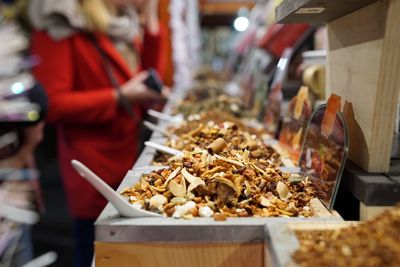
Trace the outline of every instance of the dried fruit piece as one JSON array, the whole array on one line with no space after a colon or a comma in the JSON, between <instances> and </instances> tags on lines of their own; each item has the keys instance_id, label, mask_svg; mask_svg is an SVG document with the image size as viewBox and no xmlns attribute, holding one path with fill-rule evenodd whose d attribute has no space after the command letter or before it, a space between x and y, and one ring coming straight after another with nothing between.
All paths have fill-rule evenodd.
<instances>
[{"instance_id":1,"label":"dried fruit piece","mask_svg":"<svg viewBox=\"0 0 400 267\"><path fill-rule=\"evenodd\" d=\"M218 153L224 149L227 145L227 143L224 138L218 138L212 142L207 148L207 151L212 155L216 153Z\"/></svg>"},{"instance_id":2,"label":"dried fruit piece","mask_svg":"<svg viewBox=\"0 0 400 267\"><path fill-rule=\"evenodd\" d=\"M325 113L322 122L321 128L321 132L324 137L328 138L331 133L332 133L335 121L336 121L336 115L338 111L339 113L341 106L341 97L335 94L332 94L329 98L327 102L327 105Z\"/></svg>"},{"instance_id":3,"label":"dried fruit piece","mask_svg":"<svg viewBox=\"0 0 400 267\"><path fill-rule=\"evenodd\" d=\"M213 218L214 218L215 221L225 221L227 220L227 216L225 214L219 213L215 213Z\"/></svg>"},{"instance_id":4,"label":"dried fruit piece","mask_svg":"<svg viewBox=\"0 0 400 267\"><path fill-rule=\"evenodd\" d=\"M297 149L299 148L302 134L303 130L303 129L301 126L299 129L293 137L291 143L294 148Z\"/></svg>"},{"instance_id":5,"label":"dried fruit piece","mask_svg":"<svg viewBox=\"0 0 400 267\"><path fill-rule=\"evenodd\" d=\"M304 105L306 100L308 97L308 87L304 86L302 86L297 94L296 99L293 115L295 119L299 120L302 114Z\"/></svg>"}]
</instances>

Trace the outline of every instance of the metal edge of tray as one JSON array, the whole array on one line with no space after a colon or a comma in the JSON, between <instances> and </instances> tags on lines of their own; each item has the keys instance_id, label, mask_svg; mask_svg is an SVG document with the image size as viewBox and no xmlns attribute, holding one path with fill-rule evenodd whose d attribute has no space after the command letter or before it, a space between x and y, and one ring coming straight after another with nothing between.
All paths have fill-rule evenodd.
<instances>
[{"instance_id":1,"label":"metal edge of tray","mask_svg":"<svg viewBox=\"0 0 400 267\"><path fill-rule=\"evenodd\" d=\"M181 243L263 243L265 240L264 230L266 223L273 222L281 224L290 221L290 222L335 221L341 222L339 218L332 217L326 218L229 218L225 221L215 221L211 218L195 218L190 220L167 218L121 218L115 217L111 219L99 219L96 223L96 242L126 243L160 242Z\"/></svg>"}]
</instances>

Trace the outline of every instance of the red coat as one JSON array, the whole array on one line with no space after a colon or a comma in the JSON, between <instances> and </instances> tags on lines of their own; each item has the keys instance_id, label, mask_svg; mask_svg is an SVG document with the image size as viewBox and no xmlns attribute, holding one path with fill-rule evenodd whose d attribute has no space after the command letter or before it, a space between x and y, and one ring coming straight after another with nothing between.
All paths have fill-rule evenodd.
<instances>
[{"instance_id":1,"label":"red coat","mask_svg":"<svg viewBox=\"0 0 400 267\"><path fill-rule=\"evenodd\" d=\"M133 165L137 157L137 148L139 137L139 125L141 121L141 111L140 106L133 106L136 116L134 121L123 109L119 108L113 94L114 90L103 66L102 59L95 47L83 33L77 33L66 39L59 41L54 41L44 32L33 32L31 53L37 55L41 58L41 64L34 68L33 73L38 80L45 88L49 97L49 105L48 122L56 124L57 130L59 163L66 191L69 208L74 217L81 218L95 219L99 214L106 204L106 200L85 180L77 174L70 164L72 159L76 159L85 164L114 188L118 186L127 172ZM121 85L134 75L124 60L114 47L110 39L105 34L96 34L99 44L108 54L111 59L115 75ZM154 67L160 71L163 64L161 35L151 35L146 33L144 39L144 47L141 60L143 68Z\"/></svg>"}]
</instances>

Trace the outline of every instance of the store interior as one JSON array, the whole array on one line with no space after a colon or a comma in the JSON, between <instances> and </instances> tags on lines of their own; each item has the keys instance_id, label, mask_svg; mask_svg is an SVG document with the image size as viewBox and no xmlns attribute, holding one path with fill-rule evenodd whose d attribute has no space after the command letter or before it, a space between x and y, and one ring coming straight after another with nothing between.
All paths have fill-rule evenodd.
<instances>
[{"instance_id":1,"label":"store interior","mask_svg":"<svg viewBox=\"0 0 400 267\"><path fill-rule=\"evenodd\" d=\"M2 0L0 6L0 267L179 266L207 267L274 266L400 266L400 138L399 72L400 66L400 0L317 1L313 0L147 0Z\"/></svg>"}]
</instances>

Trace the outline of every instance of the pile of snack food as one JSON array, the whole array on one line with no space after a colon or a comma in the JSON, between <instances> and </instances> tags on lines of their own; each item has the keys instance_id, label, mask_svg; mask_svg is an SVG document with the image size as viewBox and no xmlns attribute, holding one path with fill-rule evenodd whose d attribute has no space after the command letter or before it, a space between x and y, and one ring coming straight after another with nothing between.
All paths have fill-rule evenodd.
<instances>
[{"instance_id":1,"label":"pile of snack food","mask_svg":"<svg viewBox=\"0 0 400 267\"><path fill-rule=\"evenodd\" d=\"M400 204L395 207L386 211L382 214L374 219L356 226L336 230L316 231L298 231L296 234L300 242L300 249L294 253L293 258L301 267L335 266L342 267L366 267L385 266L390 267L399 266L400 262Z\"/></svg>"},{"instance_id":2,"label":"pile of snack food","mask_svg":"<svg viewBox=\"0 0 400 267\"><path fill-rule=\"evenodd\" d=\"M190 94L187 98L183 99L178 102L178 106L174 113L178 113L182 114L187 117L193 114L197 114L203 111L207 110L222 111L228 113L237 117L243 117L247 116L247 114L240 98L233 97L223 94L218 93L218 91L210 90L209 94L202 91L202 94L198 96Z\"/></svg>"},{"instance_id":3,"label":"pile of snack food","mask_svg":"<svg viewBox=\"0 0 400 267\"><path fill-rule=\"evenodd\" d=\"M254 157L259 158L272 159L278 166L280 165L279 156L272 148L265 145L263 141L259 136L261 135L261 130L245 126L242 121L227 114L222 112L216 112L212 111L203 113L190 120L187 120L177 127L170 127L169 132L171 137L167 139L165 145L178 150L187 151L192 151L197 147L206 147L212 143L217 138L222 137L227 141L229 148L234 148L249 149ZM154 162L166 166L168 163L169 155L159 153L155 158Z\"/></svg>"},{"instance_id":4,"label":"pile of snack food","mask_svg":"<svg viewBox=\"0 0 400 267\"><path fill-rule=\"evenodd\" d=\"M223 220L227 217L244 217L255 216L259 217L296 216L308 217L313 215L310 208L310 201L315 195L310 181L306 178L283 173L278 169L279 164L274 158L261 156L258 149L251 150L249 146L239 146L227 143L223 137L219 137L206 147L196 147L191 152L187 151L181 156L176 156L168 160L169 168L156 171L143 175L135 185L125 190L121 193L135 206L171 217L179 218L206 217L213 217L217 220Z\"/></svg>"},{"instance_id":5,"label":"pile of snack food","mask_svg":"<svg viewBox=\"0 0 400 267\"><path fill-rule=\"evenodd\" d=\"M164 145L183 152L176 156L157 154L153 162L168 167L142 176L139 181L131 187L126 189L121 193L132 205L170 217L181 218L204 217L212 217L216 220L223 220L227 217L290 217L294 216L307 217L314 215L310 206L310 202L315 196L311 181L306 177L282 173L279 167L282 166L281 157L276 151L264 143L263 138L264 129L250 126L244 118L246 111L240 104L240 100L223 94L220 86L205 86L199 89L194 88L178 105L177 111L182 113L186 119L183 123L169 128L167 141ZM206 80L202 83L214 84L211 80Z\"/></svg>"}]
</instances>

